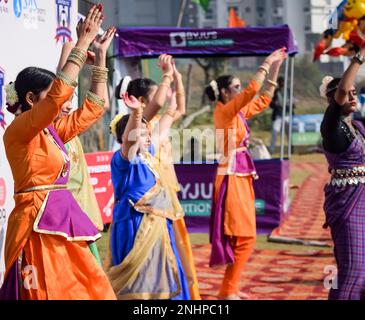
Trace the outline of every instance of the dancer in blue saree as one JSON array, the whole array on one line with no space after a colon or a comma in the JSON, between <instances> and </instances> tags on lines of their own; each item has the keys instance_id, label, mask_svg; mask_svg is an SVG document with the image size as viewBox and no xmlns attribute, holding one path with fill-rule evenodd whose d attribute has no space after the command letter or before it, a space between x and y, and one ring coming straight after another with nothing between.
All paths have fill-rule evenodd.
<instances>
[{"instance_id":1,"label":"dancer in blue saree","mask_svg":"<svg viewBox=\"0 0 365 320\"><path fill-rule=\"evenodd\" d=\"M111 238L112 266L108 273L111 282L118 299L159 299L190 300L189 289L175 242L172 222L180 218L176 214L171 201L160 180L158 161L154 157L154 151L160 141L164 140L173 122L173 110L169 110L162 116L157 129L151 134L149 126L143 117L143 103L125 93L124 100L126 104L132 111L131 115L119 116L112 121L111 130L121 145L121 149L114 154L111 164L112 180L114 186L115 200Z\"/></svg>"}]
</instances>

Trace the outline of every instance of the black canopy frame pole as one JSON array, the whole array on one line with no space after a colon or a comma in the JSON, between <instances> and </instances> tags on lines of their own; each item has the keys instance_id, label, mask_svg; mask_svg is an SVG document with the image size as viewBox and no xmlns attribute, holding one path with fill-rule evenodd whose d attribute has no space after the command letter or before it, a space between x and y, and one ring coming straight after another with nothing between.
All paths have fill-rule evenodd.
<instances>
[{"instance_id":1,"label":"black canopy frame pole","mask_svg":"<svg viewBox=\"0 0 365 320\"><path fill-rule=\"evenodd\" d=\"M289 122L288 143L288 158L291 159L292 153L292 138L293 118L294 98L294 86L295 66L295 58L294 56L290 58L291 65L290 76L290 90L289 111Z\"/></svg>"},{"instance_id":2,"label":"black canopy frame pole","mask_svg":"<svg viewBox=\"0 0 365 320\"><path fill-rule=\"evenodd\" d=\"M281 129L280 154L280 159L284 161L285 151L285 121L286 109L288 98L288 85L289 65L289 59L286 59L285 64L285 71L284 82L285 80L284 87L284 91L283 106L282 110Z\"/></svg>"}]
</instances>

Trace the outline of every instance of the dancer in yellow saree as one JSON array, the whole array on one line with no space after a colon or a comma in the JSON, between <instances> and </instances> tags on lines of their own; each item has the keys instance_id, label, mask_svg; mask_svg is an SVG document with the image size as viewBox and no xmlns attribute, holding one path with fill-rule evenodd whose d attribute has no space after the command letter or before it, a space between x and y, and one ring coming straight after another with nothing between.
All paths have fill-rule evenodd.
<instances>
[{"instance_id":1,"label":"dancer in yellow saree","mask_svg":"<svg viewBox=\"0 0 365 320\"><path fill-rule=\"evenodd\" d=\"M180 253L177 248L173 225L175 221L182 217L182 212L175 212L170 195L162 180L158 163L154 155L159 146L160 142L165 140L173 121L172 111L166 113L162 116L157 129L151 131L149 122L142 116L152 110L148 96L158 101L161 96L162 88L169 87L170 75L165 73L164 84L159 87L150 80L138 79L125 86L122 84L126 91L122 95L126 104L132 109L132 114L116 118L112 123L111 128L121 146L121 150L114 154L111 165L112 175L115 197L115 203L111 236L112 266L108 274L114 289L119 299L158 299L189 300L190 296L184 269L181 260ZM165 56L160 59L165 71L172 71L171 56ZM135 94L139 99L133 98L133 103L128 102L128 94ZM145 114L143 107L144 103L148 106Z\"/></svg>"},{"instance_id":2,"label":"dancer in yellow saree","mask_svg":"<svg viewBox=\"0 0 365 320\"><path fill-rule=\"evenodd\" d=\"M188 283L190 294L192 300L199 300L201 299L199 291L197 275L189 235L183 217L173 222L173 226L176 243ZM158 161L161 180L169 193L175 213L180 215L185 213L178 198L177 194L180 190L180 186L175 171L172 150L172 146L170 141L168 138L163 141L161 141L160 146L155 155ZM178 121L186 112L186 107L185 92L182 77L175 64L173 62L173 77L176 88L176 92L172 92L169 104L168 112L170 112L174 122ZM157 124L160 117L158 114L151 122L153 128Z\"/></svg>"}]
</instances>

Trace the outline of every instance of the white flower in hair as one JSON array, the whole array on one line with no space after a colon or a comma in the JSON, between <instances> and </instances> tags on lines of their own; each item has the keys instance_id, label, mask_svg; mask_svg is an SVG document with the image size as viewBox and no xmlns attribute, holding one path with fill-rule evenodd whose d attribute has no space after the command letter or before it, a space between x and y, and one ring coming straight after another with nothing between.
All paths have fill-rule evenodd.
<instances>
[{"instance_id":1,"label":"white flower in hair","mask_svg":"<svg viewBox=\"0 0 365 320\"><path fill-rule=\"evenodd\" d=\"M16 104L19 100L17 93L15 89L15 83L10 83L4 87L6 95L6 103L10 106L12 106Z\"/></svg>"},{"instance_id":2,"label":"white flower in hair","mask_svg":"<svg viewBox=\"0 0 365 320\"><path fill-rule=\"evenodd\" d=\"M326 76L322 79L322 83L319 89L320 95L321 97L326 98L327 96L327 89L329 84L334 78L330 76Z\"/></svg>"},{"instance_id":3,"label":"white flower in hair","mask_svg":"<svg viewBox=\"0 0 365 320\"><path fill-rule=\"evenodd\" d=\"M130 76L125 76L123 80L121 85L119 95L121 99L123 96L125 92L126 94L129 84L132 80Z\"/></svg>"},{"instance_id":4,"label":"white flower in hair","mask_svg":"<svg viewBox=\"0 0 365 320\"><path fill-rule=\"evenodd\" d=\"M214 94L216 99L218 99L219 95L219 91L217 82L214 80L210 82L210 85L213 90Z\"/></svg>"}]
</instances>

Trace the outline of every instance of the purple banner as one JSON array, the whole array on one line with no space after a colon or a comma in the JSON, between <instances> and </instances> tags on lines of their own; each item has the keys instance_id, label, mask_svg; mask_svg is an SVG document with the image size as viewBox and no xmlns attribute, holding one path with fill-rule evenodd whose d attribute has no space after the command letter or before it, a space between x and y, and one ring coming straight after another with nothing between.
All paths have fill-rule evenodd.
<instances>
[{"instance_id":1,"label":"purple banner","mask_svg":"<svg viewBox=\"0 0 365 320\"><path fill-rule=\"evenodd\" d=\"M270 233L284 218L288 208L289 172L289 161L285 160L274 159L272 160L265 160L255 161L255 165L260 179L254 182L254 186L256 197L256 206L257 232L260 234ZM216 169L216 164L177 164L175 168L181 188L179 195L182 204L186 215L185 221L190 232L200 233L204 233L208 232L211 206L211 200L213 196L213 186Z\"/></svg>"},{"instance_id":2,"label":"purple banner","mask_svg":"<svg viewBox=\"0 0 365 320\"><path fill-rule=\"evenodd\" d=\"M175 28L154 28L150 27L138 28L121 28L117 31L119 36L117 39L118 43L115 54L124 58L135 57L145 58L158 56L164 53L170 54L176 57L221 56L254 56L267 55L277 49L283 47L287 47L290 55L298 53L293 34L287 25L268 28L263 27L229 28L207 29Z\"/></svg>"}]
</instances>

